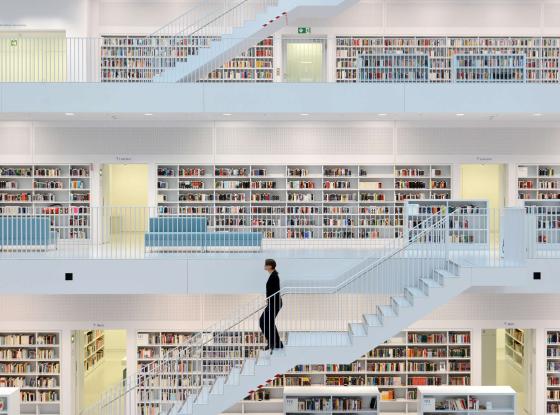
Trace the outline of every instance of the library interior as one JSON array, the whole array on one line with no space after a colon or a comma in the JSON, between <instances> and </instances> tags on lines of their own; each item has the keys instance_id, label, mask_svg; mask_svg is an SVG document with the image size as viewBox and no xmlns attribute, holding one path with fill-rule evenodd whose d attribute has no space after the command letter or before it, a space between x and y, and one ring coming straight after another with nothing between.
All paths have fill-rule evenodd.
<instances>
[{"instance_id":1,"label":"library interior","mask_svg":"<svg viewBox=\"0 0 560 415\"><path fill-rule=\"evenodd\" d=\"M539 415L560 414L560 281L560 165L560 0L0 0L0 415Z\"/></svg>"}]
</instances>

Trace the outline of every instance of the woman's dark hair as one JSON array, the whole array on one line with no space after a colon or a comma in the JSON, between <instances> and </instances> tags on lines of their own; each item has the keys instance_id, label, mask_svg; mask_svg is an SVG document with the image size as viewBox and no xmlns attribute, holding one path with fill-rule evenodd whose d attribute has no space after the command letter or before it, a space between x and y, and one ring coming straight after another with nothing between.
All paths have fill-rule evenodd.
<instances>
[{"instance_id":1,"label":"woman's dark hair","mask_svg":"<svg viewBox=\"0 0 560 415\"><path fill-rule=\"evenodd\" d=\"M276 261L273 259L266 259L265 262L265 266L269 266L273 268L274 270L276 267Z\"/></svg>"}]
</instances>

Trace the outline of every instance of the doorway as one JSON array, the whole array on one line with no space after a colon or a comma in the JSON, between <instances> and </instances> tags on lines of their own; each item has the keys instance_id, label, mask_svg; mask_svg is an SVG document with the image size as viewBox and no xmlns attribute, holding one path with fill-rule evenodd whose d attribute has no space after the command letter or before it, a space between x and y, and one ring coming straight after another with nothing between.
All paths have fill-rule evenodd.
<instances>
[{"instance_id":1,"label":"doorway","mask_svg":"<svg viewBox=\"0 0 560 415\"><path fill-rule=\"evenodd\" d=\"M127 357L126 330L77 330L72 333L73 345L74 390L77 413L94 404L100 399L103 392L121 381L126 375Z\"/></svg>"},{"instance_id":2,"label":"doorway","mask_svg":"<svg viewBox=\"0 0 560 415\"><path fill-rule=\"evenodd\" d=\"M502 164L465 164L461 166L461 199L484 200L488 201L489 214L490 242L494 247L499 239L499 209L503 208L506 204L507 187L506 166Z\"/></svg>"},{"instance_id":3,"label":"doorway","mask_svg":"<svg viewBox=\"0 0 560 415\"><path fill-rule=\"evenodd\" d=\"M517 393L517 415L534 415L533 386L531 381L534 368L534 355L535 329L526 329L511 328L507 329L495 329L483 330L482 335L482 385L487 386L497 385L502 386L511 386Z\"/></svg>"},{"instance_id":4,"label":"doorway","mask_svg":"<svg viewBox=\"0 0 560 415\"><path fill-rule=\"evenodd\" d=\"M121 242L134 243L135 239L142 237L146 230L149 216L149 195L148 191L149 175L148 165L142 164L105 164L102 168L102 191L103 221L104 225L103 232L105 242Z\"/></svg>"},{"instance_id":5,"label":"doorway","mask_svg":"<svg viewBox=\"0 0 560 415\"><path fill-rule=\"evenodd\" d=\"M284 82L301 83L326 82L326 39L313 39L299 38L297 39L283 39L283 54Z\"/></svg>"}]
</instances>

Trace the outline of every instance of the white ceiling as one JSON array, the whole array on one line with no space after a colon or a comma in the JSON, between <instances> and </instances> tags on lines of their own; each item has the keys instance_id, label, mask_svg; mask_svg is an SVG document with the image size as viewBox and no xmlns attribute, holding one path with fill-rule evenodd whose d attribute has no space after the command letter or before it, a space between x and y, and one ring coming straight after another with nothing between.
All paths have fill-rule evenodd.
<instances>
[{"instance_id":1,"label":"white ceiling","mask_svg":"<svg viewBox=\"0 0 560 415\"><path fill-rule=\"evenodd\" d=\"M168 121L184 122L209 121L332 121L340 122L349 121L392 121L415 122L441 122L466 124L477 123L507 123L556 124L560 124L560 113L544 113L540 114L526 113L469 113L465 114L445 113L390 113L386 114L366 113L312 113L308 114L292 113L275 114L267 113L243 113L236 114L208 113L154 113L150 115L139 113L77 113L70 115L63 113L0 113L0 121L51 121L78 122L93 121L114 122L125 121L150 124Z\"/></svg>"}]
</instances>

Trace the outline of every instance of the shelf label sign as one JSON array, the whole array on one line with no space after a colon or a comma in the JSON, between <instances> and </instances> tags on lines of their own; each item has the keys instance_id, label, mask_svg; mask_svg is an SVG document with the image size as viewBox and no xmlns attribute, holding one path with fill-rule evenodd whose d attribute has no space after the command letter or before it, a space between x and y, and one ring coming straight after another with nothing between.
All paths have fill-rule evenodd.
<instances>
[{"instance_id":1,"label":"shelf label sign","mask_svg":"<svg viewBox=\"0 0 560 415\"><path fill-rule=\"evenodd\" d=\"M311 34L311 28L309 27L298 27L298 34Z\"/></svg>"}]
</instances>

